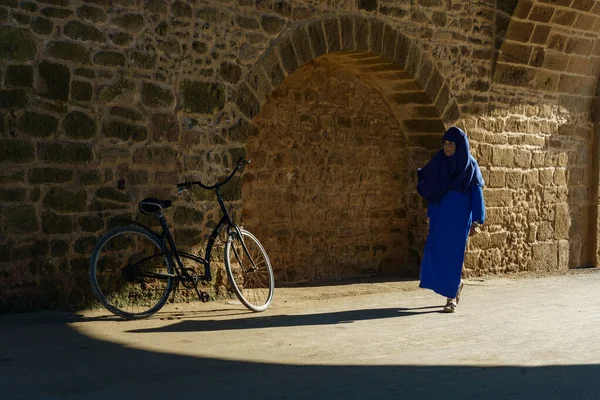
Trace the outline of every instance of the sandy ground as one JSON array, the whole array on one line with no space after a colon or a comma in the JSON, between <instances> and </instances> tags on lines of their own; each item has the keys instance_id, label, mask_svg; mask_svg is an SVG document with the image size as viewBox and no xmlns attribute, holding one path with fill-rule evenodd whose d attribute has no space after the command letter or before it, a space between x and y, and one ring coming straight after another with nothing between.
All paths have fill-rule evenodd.
<instances>
[{"instance_id":1,"label":"sandy ground","mask_svg":"<svg viewBox=\"0 0 600 400\"><path fill-rule=\"evenodd\" d=\"M148 320L124 322L100 309L78 313L44 312L0 316L0 399L173 399L212 396L223 398L306 399L323 398L448 399L600 399L600 271L593 269L557 276L468 279L457 314L440 313L445 300L430 291L418 289L418 282L378 281L277 289L272 307L264 313L249 313L239 302L230 300L170 305Z\"/></svg>"}]
</instances>

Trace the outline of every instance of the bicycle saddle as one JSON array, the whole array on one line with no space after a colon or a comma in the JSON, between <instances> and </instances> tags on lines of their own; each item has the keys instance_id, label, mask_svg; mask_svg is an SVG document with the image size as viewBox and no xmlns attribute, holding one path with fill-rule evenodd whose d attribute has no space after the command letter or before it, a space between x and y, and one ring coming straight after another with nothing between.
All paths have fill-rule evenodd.
<instances>
[{"instance_id":1,"label":"bicycle saddle","mask_svg":"<svg viewBox=\"0 0 600 400\"><path fill-rule=\"evenodd\" d=\"M168 200L161 200L154 198L146 198L139 203L139 210L143 213L149 215L154 214L160 210L166 209L172 205L172 201Z\"/></svg>"}]
</instances>

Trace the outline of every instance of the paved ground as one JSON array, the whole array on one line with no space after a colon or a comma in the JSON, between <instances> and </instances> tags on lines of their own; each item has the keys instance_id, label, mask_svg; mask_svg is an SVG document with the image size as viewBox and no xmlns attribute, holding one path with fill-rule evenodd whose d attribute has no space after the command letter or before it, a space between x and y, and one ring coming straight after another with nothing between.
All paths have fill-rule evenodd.
<instances>
[{"instance_id":1,"label":"paved ground","mask_svg":"<svg viewBox=\"0 0 600 400\"><path fill-rule=\"evenodd\" d=\"M543 278L496 278L467 281L458 314L440 314L443 299L429 291L417 289L417 282L377 282L306 288L277 289L273 307L261 314L248 313L238 302L226 301L170 306L149 321L119 321L100 310L76 314L49 312L0 316L0 399L172 399L214 396L224 399L342 399L600 399L600 270L587 271Z\"/></svg>"}]
</instances>

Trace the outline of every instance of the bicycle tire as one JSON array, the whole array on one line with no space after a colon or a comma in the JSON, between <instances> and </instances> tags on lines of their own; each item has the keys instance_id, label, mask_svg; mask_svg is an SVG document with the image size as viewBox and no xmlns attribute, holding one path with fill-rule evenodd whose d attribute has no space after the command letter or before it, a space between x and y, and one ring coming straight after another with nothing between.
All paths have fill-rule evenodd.
<instances>
[{"instance_id":1,"label":"bicycle tire","mask_svg":"<svg viewBox=\"0 0 600 400\"><path fill-rule=\"evenodd\" d=\"M174 278L163 279L142 277L136 276L134 283L131 279L126 279L126 273L123 267L127 264L131 264L150 256L149 252L153 251L157 254L164 251L164 246L159 237L149 230L139 226L127 226L113 229L102 236L94 248L90 257L89 278L92 289L96 297L104 307L115 315L128 319L137 319L146 318L152 315L162 308L167 301L173 289ZM150 258L146 263L155 263L148 267L144 264L144 268L155 269L159 272L172 274L174 270L171 259L166 256ZM137 307L137 311L133 312L133 307ZM130 305L127 300L132 300Z\"/></svg>"},{"instance_id":2,"label":"bicycle tire","mask_svg":"<svg viewBox=\"0 0 600 400\"><path fill-rule=\"evenodd\" d=\"M272 302L274 291L274 277L271 264L267 254L262 245L254 235L248 231L243 229L236 229L230 233L225 248L225 267L232 287L238 299L249 309L253 311L258 312L266 310ZM245 252L242 247L242 241L246 245L248 252L254 263L252 263Z\"/></svg>"}]
</instances>

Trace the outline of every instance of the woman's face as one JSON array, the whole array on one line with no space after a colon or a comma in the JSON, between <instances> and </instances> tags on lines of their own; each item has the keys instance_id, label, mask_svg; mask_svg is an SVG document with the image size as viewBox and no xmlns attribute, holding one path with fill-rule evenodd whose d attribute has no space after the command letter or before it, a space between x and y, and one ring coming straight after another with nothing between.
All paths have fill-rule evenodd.
<instances>
[{"instance_id":1,"label":"woman's face","mask_svg":"<svg viewBox=\"0 0 600 400\"><path fill-rule=\"evenodd\" d=\"M444 140L442 146L443 144L443 148L444 154L448 157L449 157L455 154L456 150L456 143L448 140Z\"/></svg>"}]
</instances>

